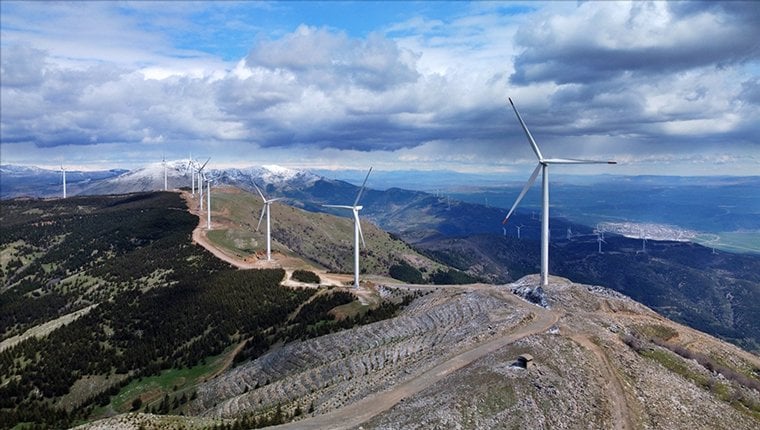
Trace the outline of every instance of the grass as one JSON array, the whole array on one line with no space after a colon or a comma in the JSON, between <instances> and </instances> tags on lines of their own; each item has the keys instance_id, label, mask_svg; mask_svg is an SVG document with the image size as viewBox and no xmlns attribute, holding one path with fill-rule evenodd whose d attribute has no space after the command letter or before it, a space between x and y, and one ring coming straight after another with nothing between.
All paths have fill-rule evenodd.
<instances>
[{"instance_id":1,"label":"grass","mask_svg":"<svg viewBox=\"0 0 760 430\"><path fill-rule=\"evenodd\" d=\"M279 202L271 205L272 246L274 250L287 254L291 251L302 258L310 259L315 264L337 272L350 273L353 269L353 221L350 217L308 212ZM265 233L266 227L263 222L259 232L254 232L262 206L259 197L241 190L221 187L212 197L212 209L217 222L224 225L225 230L215 230L208 232L208 238L213 243L231 254L243 257L265 250ZM405 243L393 239L386 233L363 219L362 226L367 247L362 249L362 271L370 274L387 275L388 269L401 258L414 260L424 267L429 272L445 267L418 254Z\"/></svg>"},{"instance_id":2,"label":"grass","mask_svg":"<svg viewBox=\"0 0 760 430\"><path fill-rule=\"evenodd\" d=\"M654 338L666 341L678 336L678 332L673 328L661 325L655 325L652 324L648 325L642 325L636 326L636 329L642 333L646 338L650 339Z\"/></svg>"},{"instance_id":3,"label":"grass","mask_svg":"<svg viewBox=\"0 0 760 430\"><path fill-rule=\"evenodd\" d=\"M338 319L344 319L350 317L354 317L358 315L362 315L366 314L370 307L361 304L358 300L355 300L350 303L338 306L328 312L333 315Z\"/></svg>"},{"instance_id":4,"label":"grass","mask_svg":"<svg viewBox=\"0 0 760 430\"><path fill-rule=\"evenodd\" d=\"M652 359L671 371L691 381L700 386L704 387L709 385L709 379L705 376L692 370L685 364L684 360L673 353L660 348L642 350L641 354L645 357Z\"/></svg>"},{"instance_id":5,"label":"grass","mask_svg":"<svg viewBox=\"0 0 760 430\"><path fill-rule=\"evenodd\" d=\"M230 253L238 257L245 257L255 252L258 244L256 237L253 233L242 230L232 229L225 229L223 230L214 230L206 232L208 240L217 247L221 248Z\"/></svg>"},{"instance_id":6,"label":"grass","mask_svg":"<svg viewBox=\"0 0 760 430\"><path fill-rule=\"evenodd\" d=\"M731 384L715 379L693 370L687 365L685 360L678 356L674 353L661 348L655 348L641 350L640 354L645 357L652 359L671 371L679 375L704 389L709 391L717 398L729 404L737 410L741 412L749 415L756 419L760 419L760 402L756 402L751 399L747 399L736 395L736 389L732 388Z\"/></svg>"},{"instance_id":7,"label":"grass","mask_svg":"<svg viewBox=\"0 0 760 430\"><path fill-rule=\"evenodd\" d=\"M222 354L207 358L205 364L200 364L191 368L171 369L163 371L158 375L147 377L133 381L126 386L116 395L112 397L110 405L93 414L97 416L110 409L118 413L122 413L130 411L132 403L137 397L141 398L144 407L157 405L163 399L164 395L176 393L178 395L185 394L189 397L193 388L223 368L234 348L230 348Z\"/></svg>"}]
</instances>

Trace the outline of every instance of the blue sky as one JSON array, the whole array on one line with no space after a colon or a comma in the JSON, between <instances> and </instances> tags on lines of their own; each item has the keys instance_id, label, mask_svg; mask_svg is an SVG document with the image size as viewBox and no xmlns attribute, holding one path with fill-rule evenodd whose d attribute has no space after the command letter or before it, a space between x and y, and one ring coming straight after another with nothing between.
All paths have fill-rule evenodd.
<instances>
[{"instance_id":1,"label":"blue sky","mask_svg":"<svg viewBox=\"0 0 760 430\"><path fill-rule=\"evenodd\" d=\"M93 169L138 166L159 160L211 155L216 167L278 164L291 167L323 169L444 170L530 174L533 154L506 99L512 97L546 156L615 159L619 166L567 167L567 173L698 175L760 175L760 5L756 2L131 2L4 2L0 3L0 116L0 162Z\"/></svg>"}]
</instances>

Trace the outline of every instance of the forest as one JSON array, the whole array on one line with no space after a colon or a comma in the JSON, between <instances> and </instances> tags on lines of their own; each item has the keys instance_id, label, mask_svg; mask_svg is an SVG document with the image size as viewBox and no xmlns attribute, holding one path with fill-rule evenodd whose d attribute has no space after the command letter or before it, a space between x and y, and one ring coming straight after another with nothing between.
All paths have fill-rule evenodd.
<instances>
[{"instance_id":1,"label":"forest","mask_svg":"<svg viewBox=\"0 0 760 430\"><path fill-rule=\"evenodd\" d=\"M90 419L111 404L113 398L131 382L162 374L169 369L190 369L244 342L235 362L260 356L275 342L312 336L393 315L401 305L391 303L338 325L328 310L356 299L348 292L332 292L310 302L317 289L297 289L279 286L286 273L281 269L237 270L213 257L208 251L191 243L192 231L199 221L186 211L185 202L175 193L143 193L120 196L77 197L64 200L5 200L0 218L0 247L3 251L0 294L0 332L3 341L36 325L92 305L89 312L42 337L30 337L0 351L0 428L9 428L24 422L35 428L61 428ZM143 405L139 397L131 399L133 408L165 413L173 410L168 394L160 405ZM100 381L88 390L77 388L85 381Z\"/></svg>"}]
</instances>

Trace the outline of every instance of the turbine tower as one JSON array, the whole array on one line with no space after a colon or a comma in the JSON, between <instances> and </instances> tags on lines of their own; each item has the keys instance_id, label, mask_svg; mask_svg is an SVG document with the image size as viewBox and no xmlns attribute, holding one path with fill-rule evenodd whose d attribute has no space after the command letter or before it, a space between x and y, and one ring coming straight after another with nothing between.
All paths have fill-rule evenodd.
<instances>
[{"instance_id":1,"label":"turbine tower","mask_svg":"<svg viewBox=\"0 0 760 430\"><path fill-rule=\"evenodd\" d=\"M193 198L195 195L195 169L194 171L195 164L192 158L192 157L191 153L188 159L188 165L187 169L189 169L191 173L191 191Z\"/></svg>"},{"instance_id":2,"label":"turbine tower","mask_svg":"<svg viewBox=\"0 0 760 430\"><path fill-rule=\"evenodd\" d=\"M198 184L199 196L199 209L203 211L203 181L205 180L205 176L203 173L204 168L210 160L210 156L205 163L197 169Z\"/></svg>"},{"instance_id":3,"label":"turbine tower","mask_svg":"<svg viewBox=\"0 0 760 430\"><path fill-rule=\"evenodd\" d=\"M606 243L606 242L603 237L603 231L597 230L594 231L597 237L598 247L598 253L600 254L604 253L602 251L602 243Z\"/></svg>"},{"instance_id":4,"label":"turbine tower","mask_svg":"<svg viewBox=\"0 0 760 430\"><path fill-rule=\"evenodd\" d=\"M616 164L616 161L580 160L576 159L544 158L538 146L520 115L510 97L509 101L526 136L538 160L538 164L512 207L502 223L506 224L509 218L532 185L541 171L542 175L542 209L541 232L541 286L548 286L549 246L549 186L548 167L552 164Z\"/></svg>"},{"instance_id":5,"label":"turbine tower","mask_svg":"<svg viewBox=\"0 0 760 430\"><path fill-rule=\"evenodd\" d=\"M67 196L66 183L66 170L64 166L62 164L61 166L62 175L63 195L64 200Z\"/></svg>"},{"instance_id":6,"label":"turbine tower","mask_svg":"<svg viewBox=\"0 0 760 430\"><path fill-rule=\"evenodd\" d=\"M207 185L207 194L206 192L207 200L207 230L211 230L211 194L210 192L212 180L211 179L207 179L206 181Z\"/></svg>"},{"instance_id":7,"label":"turbine tower","mask_svg":"<svg viewBox=\"0 0 760 430\"><path fill-rule=\"evenodd\" d=\"M358 205L366 184L368 178L372 170L371 166L352 206L344 205L322 205L325 207L348 209L352 210L354 219L354 287L359 288L359 240L361 237L362 244L366 246L363 236L360 223L359 212L363 207L363 206Z\"/></svg>"},{"instance_id":8,"label":"turbine tower","mask_svg":"<svg viewBox=\"0 0 760 430\"><path fill-rule=\"evenodd\" d=\"M163 175L164 177L164 191L167 191L168 188L167 183L167 165L164 154L163 156L162 154Z\"/></svg>"},{"instance_id":9,"label":"turbine tower","mask_svg":"<svg viewBox=\"0 0 760 430\"><path fill-rule=\"evenodd\" d=\"M283 198L279 198L267 199L256 185L254 182L254 187L262 199L263 200L263 204L261 213L256 230L258 232L264 215L266 211L266 225L267 229L266 233L267 255L267 261L271 261L271 235L270 212L270 204Z\"/></svg>"}]
</instances>

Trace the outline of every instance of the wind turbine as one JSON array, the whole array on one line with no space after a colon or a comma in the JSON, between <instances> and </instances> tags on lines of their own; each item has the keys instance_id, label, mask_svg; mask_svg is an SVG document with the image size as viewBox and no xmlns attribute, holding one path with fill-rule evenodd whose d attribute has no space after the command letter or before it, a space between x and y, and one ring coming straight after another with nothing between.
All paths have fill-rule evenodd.
<instances>
[{"instance_id":1,"label":"wind turbine","mask_svg":"<svg viewBox=\"0 0 760 430\"><path fill-rule=\"evenodd\" d=\"M167 183L167 164L165 159L165 155L162 155L162 160L164 179L164 191L167 191L168 188Z\"/></svg>"},{"instance_id":2,"label":"wind turbine","mask_svg":"<svg viewBox=\"0 0 760 430\"><path fill-rule=\"evenodd\" d=\"M517 236L519 240L521 237L521 228L522 228L525 226L521 224L522 225L516 226L517 232Z\"/></svg>"},{"instance_id":3,"label":"wind turbine","mask_svg":"<svg viewBox=\"0 0 760 430\"><path fill-rule=\"evenodd\" d=\"M203 180L205 180L205 175L203 174L203 170L207 164L210 160L210 156L205 163L198 169L197 170L198 183L199 195L200 195L199 200L199 207L201 211L203 208Z\"/></svg>"},{"instance_id":4,"label":"wind turbine","mask_svg":"<svg viewBox=\"0 0 760 430\"><path fill-rule=\"evenodd\" d=\"M64 166L62 164L61 166L62 175L63 195L64 200L67 196L66 185L66 170Z\"/></svg>"},{"instance_id":5,"label":"wind turbine","mask_svg":"<svg viewBox=\"0 0 760 430\"><path fill-rule=\"evenodd\" d=\"M352 206L344 205L322 205L325 207L348 209L352 210L354 218L354 287L359 288L359 240L361 237L362 244L366 246L363 236L360 223L359 212L363 207L363 206L358 205L366 184L368 178L372 170L371 166Z\"/></svg>"},{"instance_id":6,"label":"wind turbine","mask_svg":"<svg viewBox=\"0 0 760 430\"><path fill-rule=\"evenodd\" d=\"M192 158L192 155L190 154L188 159L188 163L187 168L191 173L191 189L192 195L194 198L195 194L195 172L194 167L195 164Z\"/></svg>"},{"instance_id":7,"label":"wind turbine","mask_svg":"<svg viewBox=\"0 0 760 430\"><path fill-rule=\"evenodd\" d=\"M549 187L548 168L550 164L616 164L615 161L582 160L574 159L550 158L544 158L538 146L520 115L510 97L509 101L532 148L538 160L538 164L509 212L503 222L505 224L531 186L532 186L540 171L542 174L542 204L541 237L541 286L548 286L549 246Z\"/></svg>"},{"instance_id":8,"label":"wind turbine","mask_svg":"<svg viewBox=\"0 0 760 430\"><path fill-rule=\"evenodd\" d=\"M206 179L207 187L207 194L206 192L207 199L207 230L211 230L211 194L210 192L212 180L210 179Z\"/></svg>"},{"instance_id":9,"label":"wind turbine","mask_svg":"<svg viewBox=\"0 0 760 430\"><path fill-rule=\"evenodd\" d=\"M600 254L604 253L602 251L602 243L606 243L606 242L603 237L603 231L597 230L594 231L597 237L598 247L598 253Z\"/></svg>"},{"instance_id":10,"label":"wind turbine","mask_svg":"<svg viewBox=\"0 0 760 430\"><path fill-rule=\"evenodd\" d=\"M262 199L263 200L263 204L261 213L256 230L258 231L265 213L266 211L266 222L267 230L266 234L267 252L267 261L271 261L271 235L270 212L270 204L283 198L279 198L267 199L256 185L254 182L254 187Z\"/></svg>"}]
</instances>

